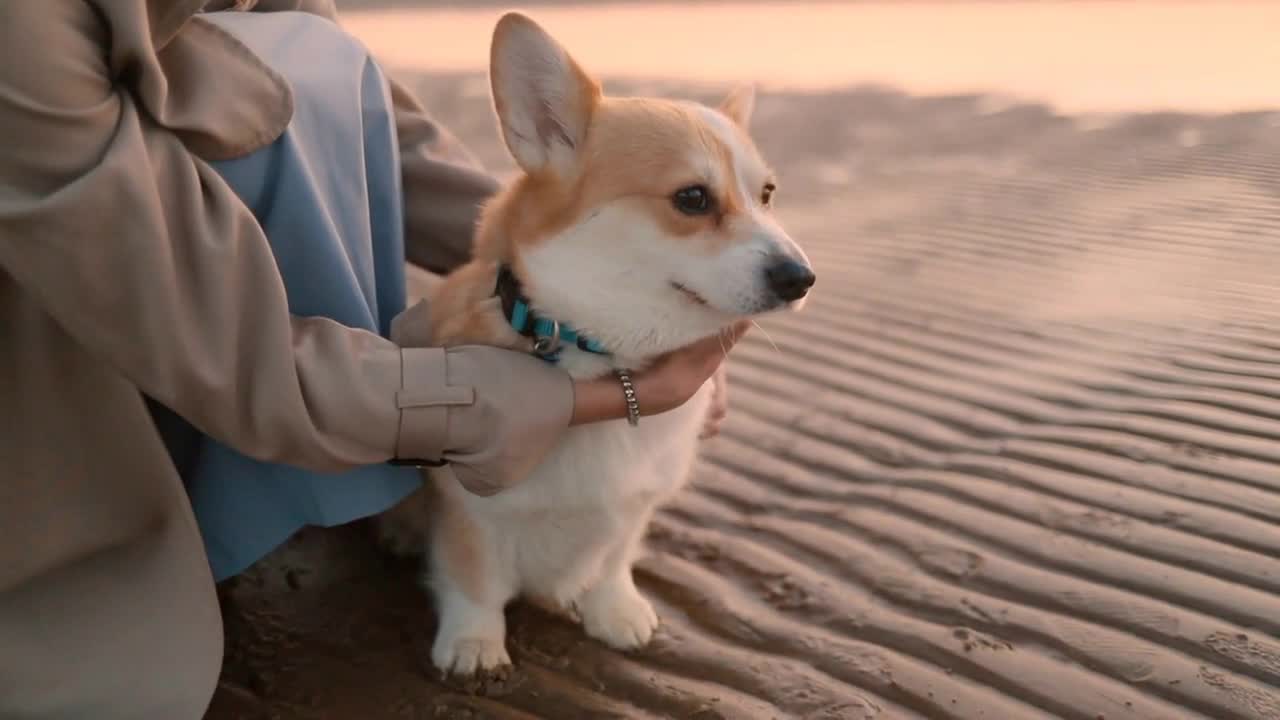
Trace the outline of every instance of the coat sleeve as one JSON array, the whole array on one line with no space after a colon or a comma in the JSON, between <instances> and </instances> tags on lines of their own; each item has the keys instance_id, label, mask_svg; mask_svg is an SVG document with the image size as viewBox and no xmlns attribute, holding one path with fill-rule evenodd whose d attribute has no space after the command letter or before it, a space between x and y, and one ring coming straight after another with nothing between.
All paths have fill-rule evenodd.
<instances>
[{"instance_id":1,"label":"coat sleeve","mask_svg":"<svg viewBox=\"0 0 1280 720\"><path fill-rule=\"evenodd\" d=\"M101 19L80 0L50 0L40 3L6 3L0 6L0 47L31 62L0 64L0 221L0 267L72 337L151 396L206 433L252 457L328 471L400 458L447 459L468 488L486 494L517 481L563 432L572 413L572 384L565 373L518 353L480 347L403 349L379 336L324 319L292 316L269 245L253 215L209 166L191 154L176 135L155 124L113 77L105 62L108 31Z\"/></svg>"},{"instance_id":2,"label":"coat sleeve","mask_svg":"<svg viewBox=\"0 0 1280 720\"><path fill-rule=\"evenodd\" d=\"M407 260L438 273L449 272L470 259L474 232L481 207L498 189L498 182L478 165L465 148L448 130L434 121L413 95L396 79L390 81L400 148L405 211L405 240Z\"/></svg>"}]
</instances>

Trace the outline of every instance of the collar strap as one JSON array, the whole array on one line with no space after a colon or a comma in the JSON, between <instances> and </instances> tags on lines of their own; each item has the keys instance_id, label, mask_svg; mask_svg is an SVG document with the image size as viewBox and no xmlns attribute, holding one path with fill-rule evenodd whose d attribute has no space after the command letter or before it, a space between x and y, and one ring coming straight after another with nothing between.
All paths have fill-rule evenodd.
<instances>
[{"instance_id":1,"label":"collar strap","mask_svg":"<svg viewBox=\"0 0 1280 720\"><path fill-rule=\"evenodd\" d=\"M504 315L513 329L522 335L534 339L534 353L545 360L556 361L565 344L569 344L589 353L605 355L610 354L600 343L581 334L569 325L538 315L522 292L519 280L507 265L502 265L499 270L494 294L500 298Z\"/></svg>"}]
</instances>

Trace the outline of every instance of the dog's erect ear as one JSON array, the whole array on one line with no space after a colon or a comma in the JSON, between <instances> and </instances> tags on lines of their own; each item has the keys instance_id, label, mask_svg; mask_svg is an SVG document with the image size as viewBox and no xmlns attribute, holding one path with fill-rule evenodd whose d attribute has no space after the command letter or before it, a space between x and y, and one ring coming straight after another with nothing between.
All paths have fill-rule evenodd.
<instances>
[{"instance_id":1,"label":"dog's erect ear","mask_svg":"<svg viewBox=\"0 0 1280 720\"><path fill-rule=\"evenodd\" d=\"M592 113L601 95L600 86L582 70L558 42L529 18L519 13L508 13L499 20L493 34L490 57L490 80L494 103L504 141L519 166L530 174L550 171L567 178L576 164L576 154L585 140Z\"/></svg>"},{"instance_id":2,"label":"dog's erect ear","mask_svg":"<svg viewBox=\"0 0 1280 720\"><path fill-rule=\"evenodd\" d=\"M745 130L749 128L751 117L754 111L756 92L753 84L744 84L733 89L720 105L718 109Z\"/></svg>"}]
</instances>

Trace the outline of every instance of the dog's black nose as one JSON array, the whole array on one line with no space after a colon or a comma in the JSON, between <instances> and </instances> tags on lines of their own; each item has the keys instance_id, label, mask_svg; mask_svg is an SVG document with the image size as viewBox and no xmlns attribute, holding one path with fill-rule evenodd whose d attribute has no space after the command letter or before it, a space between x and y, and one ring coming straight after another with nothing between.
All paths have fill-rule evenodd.
<instances>
[{"instance_id":1,"label":"dog's black nose","mask_svg":"<svg viewBox=\"0 0 1280 720\"><path fill-rule=\"evenodd\" d=\"M792 259L787 258L776 261L767 268L765 272L768 285L771 291L785 302L792 302L804 297L815 282L816 276L808 266Z\"/></svg>"}]
</instances>

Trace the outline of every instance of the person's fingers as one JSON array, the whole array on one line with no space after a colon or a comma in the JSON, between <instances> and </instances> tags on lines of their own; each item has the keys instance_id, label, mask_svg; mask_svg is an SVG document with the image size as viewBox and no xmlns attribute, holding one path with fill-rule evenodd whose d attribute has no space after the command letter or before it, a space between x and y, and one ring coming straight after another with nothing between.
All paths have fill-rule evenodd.
<instances>
[{"instance_id":1,"label":"person's fingers","mask_svg":"<svg viewBox=\"0 0 1280 720\"><path fill-rule=\"evenodd\" d=\"M718 371L729 352L737 341L745 332L750 323L739 323L724 330L720 333L700 340L687 347L684 351L676 351L677 355L683 353L686 360L693 362L698 369L696 372L701 375L700 386L702 380L709 378Z\"/></svg>"},{"instance_id":2,"label":"person's fingers","mask_svg":"<svg viewBox=\"0 0 1280 720\"><path fill-rule=\"evenodd\" d=\"M727 353L746 333L751 326L750 321L742 321L722 329L715 335L700 341L698 344L705 348L718 350L722 355Z\"/></svg>"},{"instance_id":3,"label":"person's fingers","mask_svg":"<svg viewBox=\"0 0 1280 720\"><path fill-rule=\"evenodd\" d=\"M725 356L740 339L744 336L751 326L750 321L743 321L723 329L715 335L704 339L695 344L707 351L715 350L721 359Z\"/></svg>"},{"instance_id":4,"label":"person's fingers","mask_svg":"<svg viewBox=\"0 0 1280 720\"><path fill-rule=\"evenodd\" d=\"M713 385L712 406L712 416L723 417L727 411L728 399L727 367L722 363L715 373L712 378Z\"/></svg>"},{"instance_id":5,"label":"person's fingers","mask_svg":"<svg viewBox=\"0 0 1280 720\"><path fill-rule=\"evenodd\" d=\"M700 433L700 438L705 439L719 434L721 428L727 417L727 412L723 411L710 413L704 421L702 429Z\"/></svg>"},{"instance_id":6,"label":"person's fingers","mask_svg":"<svg viewBox=\"0 0 1280 720\"><path fill-rule=\"evenodd\" d=\"M728 414L728 398L727 375L725 366L722 362L710 379L713 385L711 402L698 438L705 440L717 436Z\"/></svg>"},{"instance_id":7,"label":"person's fingers","mask_svg":"<svg viewBox=\"0 0 1280 720\"><path fill-rule=\"evenodd\" d=\"M725 342L726 349L730 348L740 340L750 329L752 325L751 321L744 320L736 323L725 330L722 337Z\"/></svg>"},{"instance_id":8,"label":"person's fingers","mask_svg":"<svg viewBox=\"0 0 1280 720\"><path fill-rule=\"evenodd\" d=\"M703 355L713 355L721 359L746 333L751 326L750 321L742 321L720 331L716 334L697 341L683 348L668 353L665 357L669 358L678 356L693 357Z\"/></svg>"},{"instance_id":9,"label":"person's fingers","mask_svg":"<svg viewBox=\"0 0 1280 720\"><path fill-rule=\"evenodd\" d=\"M751 321L741 321L724 330L719 339L719 346L722 352L722 359L727 356L730 350L742 339L752 326Z\"/></svg>"}]
</instances>

